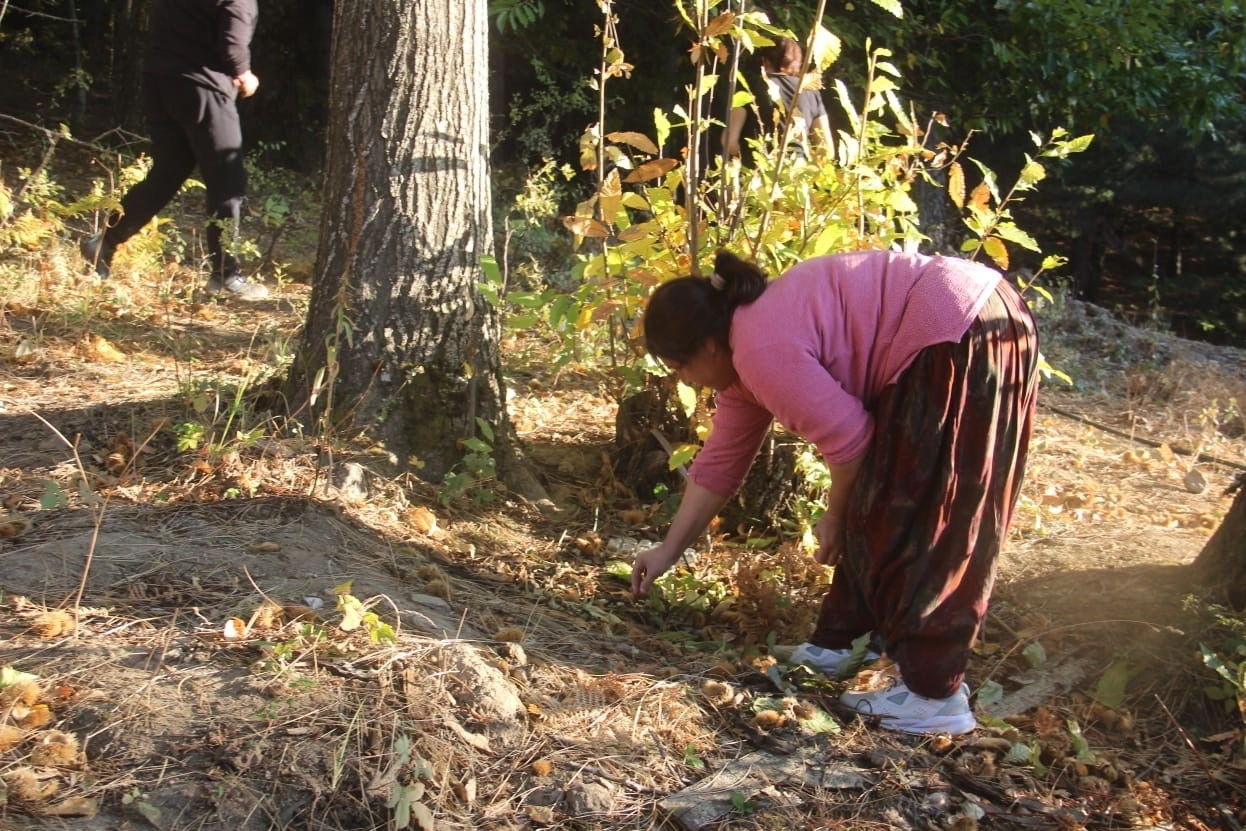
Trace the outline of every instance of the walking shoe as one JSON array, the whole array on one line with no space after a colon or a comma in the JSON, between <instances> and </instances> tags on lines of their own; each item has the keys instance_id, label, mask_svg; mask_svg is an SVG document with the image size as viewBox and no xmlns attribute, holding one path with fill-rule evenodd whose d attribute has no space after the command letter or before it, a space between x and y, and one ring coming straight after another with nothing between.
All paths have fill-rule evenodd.
<instances>
[{"instance_id":1,"label":"walking shoe","mask_svg":"<svg viewBox=\"0 0 1246 831\"><path fill-rule=\"evenodd\" d=\"M796 647L789 660L792 665L805 665L828 676L839 680L858 669L866 663L877 660L880 656L872 650L867 651L859 664L853 668L849 660L853 655L854 650L825 648L806 642ZM845 673L840 674L841 668Z\"/></svg>"},{"instance_id":2,"label":"walking shoe","mask_svg":"<svg viewBox=\"0 0 1246 831\"><path fill-rule=\"evenodd\" d=\"M879 690L864 692L845 692L840 699L840 704L864 716L878 718L880 727L908 733L946 733L957 735L968 733L975 729L976 721L968 700L969 688L964 683L951 697L940 699L927 698L910 691L900 678L887 678L887 686Z\"/></svg>"},{"instance_id":3,"label":"walking shoe","mask_svg":"<svg viewBox=\"0 0 1246 831\"><path fill-rule=\"evenodd\" d=\"M236 274L224 280L216 276L210 278L204 290L207 295L217 295L223 293L240 300L248 302L262 300L269 296L268 289L261 284L249 281L244 276Z\"/></svg>"},{"instance_id":4,"label":"walking shoe","mask_svg":"<svg viewBox=\"0 0 1246 831\"><path fill-rule=\"evenodd\" d=\"M106 279L110 276L111 262L115 252L115 247L105 243L102 232L88 238L83 239L80 243L80 252L83 257L94 269L97 275L102 279Z\"/></svg>"}]
</instances>

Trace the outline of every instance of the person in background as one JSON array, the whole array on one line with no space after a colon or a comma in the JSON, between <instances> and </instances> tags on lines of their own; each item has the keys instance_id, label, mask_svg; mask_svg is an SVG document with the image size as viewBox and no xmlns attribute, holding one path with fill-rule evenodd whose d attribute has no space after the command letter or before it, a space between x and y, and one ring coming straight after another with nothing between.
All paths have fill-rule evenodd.
<instances>
[{"instance_id":1,"label":"person in background","mask_svg":"<svg viewBox=\"0 0 1246 831\"><path fill-rule=\"evenodd\" d=\"M781 37L772 45L758 50L768 93L757 99L762 120L761 131L766 136L781 135L785 113L795 105L794 119L788 147L795 147L806 160L812 158L812 148L823 148L829 153L833 146L833 136L826 107L819 91L812 89L799 91L804 58L802 46L792 38ZM732 159L741 157L741 142L748 116L747 107L733 107L729 113L723 141L724 155ZM776 95L780 106L775 106Z\"/></svg>"},{"instance_id":2,"label":"person in background","mask_svg":"<svg viewBox=\"0 0 1246 831\"><path fill-rule=\"evenodd\" d=\"M257 0L159 0L154 10L144 66L144 107L150 133L152 166L145 179L132 187L121 199L121 209L110 216L103 231L81 242L81 253L101 277L108 278L115 250L140 230L171 201L197 166L205 186L208 221L205 236L210 272L205 291L249 301L267 298L268 289L243 277L227 243L237 235L247 183L237 98L254 96L260 82L251 68L250 44L258 16Z\"/></svg>"},{"instance_id":3,"label":"person in background","mask_svg":"<svg viewBox=\"0 0 1246 831\"><path fill-rule=\"evenodd\" d=\"M850 657L853 641L872 632L871 643L895 662L891 673L880 673L881 690L843 693L841 705L878 718L882 727L913 733L967 733L976 726L964 678L971 648L984 620L1001 547L1019 494L1036 407L1038 351L1034 321L1018 291L994 270L966 260L878 250L825 256L801 262L770 283L758 268L727 252L719 252L711 278L678 278L656 288L642 317L646 348L684 383L717 390L712 429L690 470L688 485L662 544L638 554L632 569L633 594L643 597L699 535L740 485L774 419L815 445L831 470L825 513L816 526L816 562L836 567L814 630L791 658L833 676Z\"/></svg>"}]
</instances>

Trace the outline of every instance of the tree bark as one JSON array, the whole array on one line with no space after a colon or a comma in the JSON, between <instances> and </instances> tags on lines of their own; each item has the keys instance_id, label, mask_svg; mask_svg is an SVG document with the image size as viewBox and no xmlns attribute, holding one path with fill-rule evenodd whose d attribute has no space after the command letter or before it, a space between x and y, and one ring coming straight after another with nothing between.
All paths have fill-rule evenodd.
<instances>
[{"instance_id":1,"label":"tree bark","mask_svg":"<svg viewBox=\"0 0 1246 831\"><path fill-rule=\"evenodd\" d=\"M462 440L480 435L477 418L489 424L499 445L509 445L512 434L505 413L494 310L478 294L479 264L491 238L488 139L487 17L485 0L341 0L335 5L324 206L313 289L301 347L285 387L293 416L324 429L361 428L380 441L400 470L413 468L424 478L438 482L463 456Z\"/></svg>"},{"instance_id":2,"label":"tree bark","mask_svg":"<svg viewBox=\"0 0 1246 831\"><path fill-rule=\"evenodd\" d=\"M1236 489L1236 496L1224 520L1195 560L1193 566L1200 581L1206 585L1216 587L1217 600L1239 611L1246 609L1246 474L1241 474L1232 490Z\"/></svg>"}]
</instances>

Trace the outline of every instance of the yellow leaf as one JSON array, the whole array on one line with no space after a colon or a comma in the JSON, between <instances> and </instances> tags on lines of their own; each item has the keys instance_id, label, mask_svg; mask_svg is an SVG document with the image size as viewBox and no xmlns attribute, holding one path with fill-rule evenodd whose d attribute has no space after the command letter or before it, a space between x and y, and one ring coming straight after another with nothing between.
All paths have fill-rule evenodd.
<instances>
[{"instance_id":1,"label":"yellow leaf","mask_svg":"<svg viewBox=\"0 0 1246 831\"><path fill-rule=\"evenodd\" d=\"M717 36L727 32L735 25L735 14L731 12L725 12L708 23L703 36L708 38Z\"/></svg>"},{"instance_id":2,"label":"yellow leaf","mask_svg":"<svg viewBox=\"0 0 1246 831\"><path fill-rule=\"evenodd\" d=\"M970 197L969 208L979 213L989 213L990 209L990 188L984 183L980 183L973 191Z\"/></svg>"},{"instance_id":3,"label":"yellow leaf","mask_svg":"<svg viewBox=\"0 0 1246 831\"><path fill-rule=\"evenodd\" d=\"M1009 255L1006 247L1003 241L997 237L988 237L983 241L983 245L986 252L996 264L999 269L1006 271L1009 267Z\"/></svg>"},{"instance_id":4,"label":"yellow leaf","mask_svg":"<svg viewBox=\"0 0 1246 831\"><path fill-rule=\"evenodd\" d=\"M643 134L635 131L617 131L606 134L606 139L613 142L628 145L642 152L655 156L659 154L659 149L653 141Z\"/></svg>"},{"instance_id":5,"label":"yellow leaf","mask_svg":"<svg viewBox=\"0 0 1246 831\"><path fill-rule=\"evenodd\" d=\"M660 158L642 164L629 174L623 181L627 183L639 183L653 180L661 177L678 166L679 162L672 158Z\"/></svg>"},{"instance_id":6,"label":"yellow leaf","mask_svg":"<svg viewBox=\"0 0 1246 831\"><path fill-rule=\"evenodd\" d=\"M633 242L645 238L650 234L652 229L646 224L632 226L621 231L618 235L619 242Z\"/></svg>"},{"instance_id":7,"label":"yellow leaf","mask_svg":"<svg viewBox=\"0 0 1246 831\"><path fill-rule=\"evenodd\" d=\"M610 236L610 231L602 222L588 217L569 217L563 217L563 224L573 233L582 237L606 238Z\"/></svg>"},{"instance_id":8,"label":"yellow leaf","mask_svg":"<svg viewBox=\"0 0 1246 831\"><path fill-rule=\"evenodd\" d=\"M613 223L622 206L622 190L617 169L612 169L603 182L598 192L602 219Z\"/></svg>"},{"instance_id":9,"label":"yellow leaf","mask_svg":"<svg viewBox=\"0 0 1246 831\"><path fill-rule=\"evenodd\" d=\"M124 362L128 359L125 354L103 337L95 336L90 343L90 350L92 357L98 360L106 362Z\"/></svg>"},{"instance_id":10,"label":"yellow leaf","mask_svg":"<svg viewBox=\"0 0 1246 831\"><path fill-rule=\"evenodd\" d=\"M361 601L349 595L340 595L338 605L343 617L339 627L342 631L352 631L362 624L365 610Z\"/></svg>"},{"instance_id":11,"label":"yellow leaf","mask_svg":"<svg viewBox=\"0 0 1246 831\"><path fill-rule=\"evenodd\" d=\"M596 139L595 128L591 128L582 135L579 142L579 156L581 169L587 171L594 171L597 167L597 143Z\"/></svg>"},{"instance_id":12,"label":"yellow leaf","mask_svg":"<svg viewBox=\"0 0 1246 831\"><path fill-rule=\"evenodd\" d=\"M947 190L949 196L955 205L959 208L964 208L965 190L964 171L959 163L954 162L949 166Z\"/></svg>"}]
</instances>

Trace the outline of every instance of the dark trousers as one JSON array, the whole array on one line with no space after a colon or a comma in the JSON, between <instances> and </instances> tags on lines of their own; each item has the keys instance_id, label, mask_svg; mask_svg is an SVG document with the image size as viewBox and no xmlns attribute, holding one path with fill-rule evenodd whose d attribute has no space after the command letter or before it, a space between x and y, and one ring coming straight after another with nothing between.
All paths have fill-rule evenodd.
<instances>
[{"instance_id":1,"label":"dark trousers","mask_svg":"<svg viewBox=\"0 0 1246 831\"><path fill-rule=\"evenodd\" d=\"M172 200L197 166L206 189L206 212L208 217L205 238L212 275L226 280L237 272L237 262L221 242L226 229L232 238L237 232L248 180L242 150L242 134L234 97L186 78L148 74L144 78L144 101L150 134L153 164L145 179L131 188L121 200L121 212L111 217L103 240L110 246L120 245L135 234Z\"/></svg>"},{"instance_id":2,"label":"dark trousers","mask_svg":"<svg viewBox=\"0 0 1246 831\"><path fill-rule=\"evenodd\" d=\"M836 567L811 642L829 648L848 648L856 637L870 632L896 663L907 686L920 695L941 699L954 693L963 680L971 649L983 622L996 572L996 563L1019 494L1036 407L1038 348L1033 321L1019 293L1003 280L961 342L929 346L882 396L875 410L875 437L849 499L844 556Z\"/></svg>"}]
</instances>

